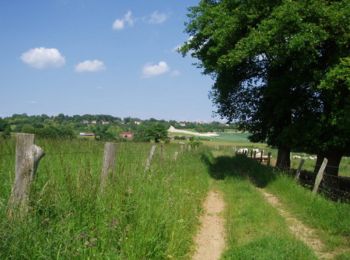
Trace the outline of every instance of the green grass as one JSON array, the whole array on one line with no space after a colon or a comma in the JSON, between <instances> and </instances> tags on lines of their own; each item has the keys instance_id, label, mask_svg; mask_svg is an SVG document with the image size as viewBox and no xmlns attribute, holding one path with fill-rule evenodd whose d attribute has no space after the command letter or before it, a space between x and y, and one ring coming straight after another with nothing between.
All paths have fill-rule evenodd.
<instances>
[{"instance_id":1,"label":"green grass","mask_svg":"<svg viewBox=\"0 0 350 260\"><path fill-rule=\"evenodd\" d=\"M201 203L207 192L208 186L208 175L197 151L180 155L176 163L172 160L174 152L180 148L174 145L166 145L164 159L161 160L158 149L149 173L144 173L144 166L151 144L123 143L119 145L115 175L110 178L109 185L103 193L99 192L99 178L101 170L103 150L103 143L83 140L69 141L39 141L37 142L47 152L40 164L36 180L31 192L30 211L26 218L8 221L6 216L7 202L14 176L14 156L1 156L5 153L14 153L14 142L0 142L0 260L1 259L164 259L188 259L192 251L192 239L198 225L198 216L201 211Z\"/></svg>"},{"instance_id":2,"label":"green grass","mask_svg":"<svg viewBox=\"0 0 350 260\"><path fill-rule=\"evenodd\" d=\"M238 189L237 185L245 185L238 182L242 179L246 182L248 178L256 187L264 188L278 197L288 210L300 220L317 230L319 236L327 246L328 250L334 250L337 248L349 248L350 242L350 204L333 202L320 195L313 196L310 191L295 183L293 179L280 172L269 167L264 166L247 158L239 156L233 157L224 156L216 159L218 169L212 166L211 172L213 172L215 178L223 179L227 182L231 181L230 187L233 191ZM250 211L255 211L254 207L260 208L262 204L259 198L255 198L254 203L250 206ZM240 189L239 196L244 193L244 189L249 189L249 185L246 183L247 187ZM263 217L263 221L269 221L270 217ZM350 253L345 253L343 257L350 257ZM253 191L245 194L247 198ZM225 165L224 171L220 165ZM264 205L264 208L268 206Z\"/></svg>"},{"instance_id":3,"label":"green grass","mask_svg":"<svg viewBox=\"0 0 350 260\"><path fill-rule=\"evenodd\" d=\"M290 234L287 226L284 220L273 207L268 204L261 195L251 183L247 175L239 169L232 167L232 159L228 157L218 157L214 159L209 156L204 158L207 164L212 177L218 180L216 184L223 192L226 204L225 214L226 222L226 232L227 248L222 258L225 259L317 259L312 251L305 245Z\"/></svg>"}]
</instances>

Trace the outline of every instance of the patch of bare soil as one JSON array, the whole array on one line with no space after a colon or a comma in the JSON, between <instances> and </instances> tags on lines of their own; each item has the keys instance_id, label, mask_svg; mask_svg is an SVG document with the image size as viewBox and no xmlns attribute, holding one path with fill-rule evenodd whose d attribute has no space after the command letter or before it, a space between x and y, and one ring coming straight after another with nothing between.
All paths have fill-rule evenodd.
<instances>
[{"instance_id":1,"label":"patch of bare soil","mask_svg":"<svg viewBox=\"0 0 350 260\"><path fill-rule=\"evenodd\" d=\"M224 219L222 215L225 205L222 196L219 192L215 191L210 191L205 201L203 206L204 210L204 214L200 218L201 225L199 232L195 238L196 251L192 258L194 260L214 260L219 259L225 247L225 240Z\"/></svg>"},{"instance_id":2,"label":"patch of bare soil","mask_svg":"<svg viewBox=\"0 0 350 260\"><path fill-rule=\"evenodd\" d=\"M285 219L288 226L292 234L298 239L302 241L314 251L317 257L321 259L333 259L338 254L342 253L340 249L340 251L327 252L323 243L317 236L315 230L307 226L300 221L284 208L282 204L277 197L270 193L269 193L262 189L259 189L265 198L273 207L277 209L280 215Z\"/></svg>"}]
</instances>

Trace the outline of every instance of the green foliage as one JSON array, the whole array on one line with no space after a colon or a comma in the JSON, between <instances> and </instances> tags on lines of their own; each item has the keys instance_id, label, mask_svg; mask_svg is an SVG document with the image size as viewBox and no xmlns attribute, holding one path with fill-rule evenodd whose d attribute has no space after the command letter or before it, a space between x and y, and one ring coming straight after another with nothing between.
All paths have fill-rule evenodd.
<instances>
[{"instance_id":1,"label":"green foliage","mask_svg":"<svg viewBox=\"0 0 350 260\"><path fill-rule=\"evenodd\" d=\"M349 90L343 87L347 79L346 59L349 55L350 4L349 0L335 1L314 0L310 1L232 1L228 0L214 1L202 0L197 6L190 9L186 30L192 38L184 44L181 50L183 54L189 53L199 60L199 67L203 68L204 73L212 75L215 81L212 90L211 97L218 108L218 112L221 116L238 123L240 128L248 130L252 134L251 141L265 141L269 144L287 150L291 148L317 153L329 153L334 150L341 155L349 152L349 135L344 134L350 130L350 125L339 120L339 114L335 112L341 110L342 115L346 114L343 108L345 102L350 99ZM322 82L331 86L328 90L316 87ZM299 135L308 131L315 135Z\"/></svg>"},{"instance_id":2,"label":"green foliage","mask_svg":"<svg viewBox=\"0 0 350 260\"><path fill-rule=\"evenodd\" d=\"M139 127L135 135L135 140L137 141L141 141L146 142L153 141L157 143L161 141L166 141L168 138L167 128L164 124L158 123L147 123L149 124L144 124Z\"/></svg>"}]
</instances>

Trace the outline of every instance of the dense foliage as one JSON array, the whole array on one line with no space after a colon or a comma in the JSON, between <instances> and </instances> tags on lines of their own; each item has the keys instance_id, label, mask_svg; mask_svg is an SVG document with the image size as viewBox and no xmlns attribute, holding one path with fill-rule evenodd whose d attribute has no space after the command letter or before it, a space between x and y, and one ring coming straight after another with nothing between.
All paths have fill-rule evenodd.
<instances>
[{"instance_id":1,"label":"dense foliage","mask_svg":"<svg viewBox=\"0 0 350 260\"><path fill-rule=\"evenodd\" d=\"M238 121L240 127L252 133L251 141L264 141L279 149L277 165L282 168L287 168L291 165L289 157L291 149L317 153L320 160L327 156L331 165L337 167L343 155L349 153L350 138L347 134L350 128L350 124L339 119L339 113L345 113L350 101L349 87L346 83L346 66L350 51L350 0L336 1L317 0L305 1L298 0L288 1L263 1L259 0L247 1L226 0L216 1L201 0L199 5L189 9L189 21L185 29L191 37L184 45L181 50L183 54L189 53L199 60L199 67L203 68L204 73L212 75L215 80L211 95L212 99L218 108L218 113L223 117L233 121ZM328 167L328 173L338 174Z\"/></svg>"}]
</instances>

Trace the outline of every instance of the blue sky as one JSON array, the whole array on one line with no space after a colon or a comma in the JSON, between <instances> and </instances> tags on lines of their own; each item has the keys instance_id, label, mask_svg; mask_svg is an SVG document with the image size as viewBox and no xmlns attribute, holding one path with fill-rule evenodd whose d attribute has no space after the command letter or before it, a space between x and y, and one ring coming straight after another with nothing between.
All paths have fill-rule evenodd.
<instances>
[{"instance_id":1,"label":"blue sky","mask_svg":"<svg viewBox=\"0 0 350 260\"><path fill-rule=\"evenodd\" d=\"M189 38L183 31L188 6L196 5L199 1L189 0L184 1L172 0L127 1L97 0L32 0L28 1L12 0L0 2L0 30L1 34L0 49L0 116L8 116L14 113L41 114L45 113L51 115L62 113L70 115L77 114L109 114L122 117L130 116L144 118L211 121L214 108L207 96L212 84L210 77L201 75L201 70L192 65L195 61L189 57L184 58L173 50Z\"/></svg>"}]
</instances>

